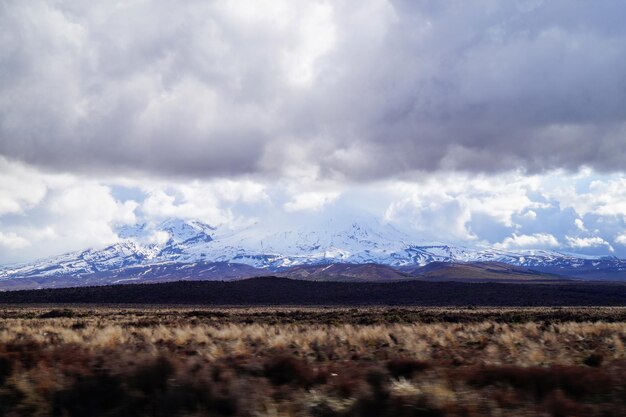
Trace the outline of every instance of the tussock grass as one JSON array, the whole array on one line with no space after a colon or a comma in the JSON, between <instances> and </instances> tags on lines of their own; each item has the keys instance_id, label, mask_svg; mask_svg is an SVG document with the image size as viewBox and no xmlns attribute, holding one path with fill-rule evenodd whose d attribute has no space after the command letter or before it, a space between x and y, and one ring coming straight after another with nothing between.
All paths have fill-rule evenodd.
<instances>
[{"instance_id":1,"label":"tussock grass","mask_svg":"<svg viewBox=\"0 0 626 417\"><path fill-rule=\"evenodd\" d=\"M0 416L424 416L547 415L560 416L626 416L626 309L378 309L222 309L44 308L32 308L6 308L0 312Z\"/></svg>"}]
</instances>

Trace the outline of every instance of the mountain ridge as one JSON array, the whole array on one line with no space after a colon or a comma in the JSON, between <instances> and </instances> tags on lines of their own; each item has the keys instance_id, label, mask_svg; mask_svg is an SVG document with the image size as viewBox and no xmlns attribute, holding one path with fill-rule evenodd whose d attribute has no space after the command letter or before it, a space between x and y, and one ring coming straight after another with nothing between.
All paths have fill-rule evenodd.
<instances>
[{"instance_id":1,"label":"mountain ridge","mask_svg":"<svg viewBox=\"0 0 626 417\"><path fill-rule=\"evenodd\" d=\"M279 228L258 223L239 229L220 229L195 220L167 219L157 224L145 223L118 229L120 241L99 250L88 249L29 263L0 267L0 288L10 288L31 287L54 287L63 285L69 281L83 285L135 281L140 277L150 277L155 281L185 278L184 273L194 272L201 279L220 279L219 275L210 271L217 269L228 280L271 274L282 275L287 268L294 268L289 276L304 278L319 266L338 265L330 268L325 276L316 275L318 280L337 278L360 278L373 277L379 280L405 279L404 274L419 275L418 270L429 264L468 264L462 268L457 266L457 273L475 271L478 263L497 263L533 270L537 275L551 274L584 279L626 279L626 260L566 254L555 251L539 250L507 251L499 249L482 249L474 250L440 243L420 241L390 225L371 218L344 218ZM345 270L345 274L334 273L339 269ZM346 265L360 265L357 269Z\"/></svg>"}]
</instances>

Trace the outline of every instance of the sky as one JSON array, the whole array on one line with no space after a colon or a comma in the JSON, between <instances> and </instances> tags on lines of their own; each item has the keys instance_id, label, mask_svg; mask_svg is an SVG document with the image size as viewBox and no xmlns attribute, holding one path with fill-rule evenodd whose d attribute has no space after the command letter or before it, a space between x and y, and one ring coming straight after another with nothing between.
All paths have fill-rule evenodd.
<instances>
[{"instance_id":1,"label":"sky","mask_svg":"<svg viewBox=\"0 0 626 417\"><path fill-rule=\"evenodd\" d=\"M168 218L197 219L216 226L235 229L257 221L367 212L421 238L472 247L486 246L507 249L549 249L586 254L626 257L626 24L626 2L616 0L430 1L337 0L205 1L136 0L97 2L82 0L0 0L0 263L19 262L116 242L118 226Z\"/></svg>"}]
</instances>

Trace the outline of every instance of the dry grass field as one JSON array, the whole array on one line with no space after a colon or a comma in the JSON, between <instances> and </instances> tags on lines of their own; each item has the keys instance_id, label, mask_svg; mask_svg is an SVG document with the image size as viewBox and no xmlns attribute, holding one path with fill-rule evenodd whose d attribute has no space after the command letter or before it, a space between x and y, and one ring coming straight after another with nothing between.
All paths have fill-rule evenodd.
<instances>
[{"instance_id":1,"label":"dry grass field","mask_svg":"<svg viewBox=\"0 0 626 417\"><path fill-rule=\"evenodd\" d=\"M48 307L6 307L0 310L0 416L346 416L626 416L626 308L453 309L385 308L233 308L229 309L185 308L74 307L70 308Z\"/></svg>"}]
</instances>

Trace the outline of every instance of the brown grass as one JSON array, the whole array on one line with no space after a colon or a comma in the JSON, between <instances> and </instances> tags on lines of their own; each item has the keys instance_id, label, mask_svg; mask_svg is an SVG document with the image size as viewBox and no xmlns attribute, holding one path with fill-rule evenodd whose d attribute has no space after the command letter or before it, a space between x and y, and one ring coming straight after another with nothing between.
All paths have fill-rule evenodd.
<instances>
[{"instance_id":1,"label":"brown grass","mask_svg":"<svg viewBox=\"0 0 626 417\"><path fill-rule=\"evenodd\" d=\"M622 416L626 415L626 330L625 309L371 309L225 309L41 308L6 308L0 312L0 416L474 416Z\"/></svg>"}]
</instances>

